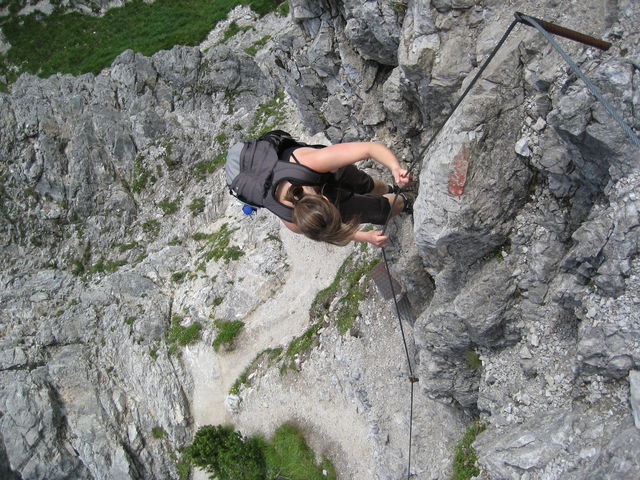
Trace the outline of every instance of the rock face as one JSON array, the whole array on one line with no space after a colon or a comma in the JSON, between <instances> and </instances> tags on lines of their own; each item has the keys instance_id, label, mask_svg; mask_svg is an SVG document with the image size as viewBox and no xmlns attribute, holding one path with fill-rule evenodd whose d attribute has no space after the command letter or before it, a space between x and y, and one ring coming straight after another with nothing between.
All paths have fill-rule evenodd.
<instances>
[{"instance_id":1,"label":"rock face","mask_svg":"<svg viewBox=\"0 0 640 480\"><path fill-rule=\"evenodd\" d=\"M149 58L127 51L99 76L56 76L43 80L25 74L11 88L11 93L0 97L2 116L2 193L1 321L3 330L0 402L3 466L25 478L158 478L176 470L174 449L190 441L193 427L189 402L193 383L178 356L169 354L166 333L175 317L185 326L197 322L209 326L211 309L228 318L242 317L265 299L278 284L268 277L284 270L281 248L275 241L263 248L264 239L271 231L257 222L240 240L224 219L228 202L221 171L211 174L231 140L254 126L253 110L276 97L275 85L261 73L252 57L221 46L204 54L197 48L178 47ZM262 246L253 258L214 261L216 255L238 242ZM197 233L219 235L207 245L191 237ZM241 271L246 280L231 288Z\"/></svg>"},{"instance_id":2,"label":"rock face","mask_svg":"<svg viewBox=\"0 0 640 480\"><path fill-rule=\"evenodd\" d=\"M220 164L233 141L271 127L289 128L301 136L323 133L331 142L378 139L415 164L420 187L412 227L405 217L393 223L389 259L418 315L413 329L407 325L410 356L417 376L413 472L434 478L448 475L452 447L470 416L480 416L488 426L475 443L483 478L634 478L640 476L638 414L640 263L638 258L640 154L605 110L534 30L517 26L478 83L425 153L426 145L518 10L609 40L615 45L606 54L568 41L562 44L635 131L640 130L640 5L632 1L547 4L533 9L527 2L421 1L290 0L290 16L258 18L246 9L237 9L200 48L176 47L147 58L127 50L98 76L36 78L25 74L0 99L1 248L0 265L0 473L9 478L157 478L177 474L176 449L189 442L198 418L208 419L194 392L217 387L227 353L206 353L217 366L201 365L206 383L191 368L216 334L210 318L246 321L256 336L269 330L268 319L256 319L288 285L324 288L286 264L292 257L277 221L263 212L245 219L227 194ZM294 420L306 429L315 450L333 454L341 478L391 479L406 476L407 406L398 407L405 393L382 391L389 384L401 390L408 372L389 307L368 286L353 327L344 337L331 322L315 330L317 347L294 359L295 371L282 376L265 361L252 374L252 381L227 400L229 420L247 432L270 433L281 422ZM192 348L171 344L170 333L199 324L201 340ZM234 36L234 47L217 43L231 20L254 28ZM308 327L302 329L265 344L283 349ZM252 358L257 339L245 338L238 343ZM333 253L310 246L310 262ZM374 252L355 250L360 260L369 261ZM370 162L362 162L372 173L387 174ZM325 308L336 313L342 304L337 299ZM375 461L358 463L358 452ZM255 56L244 49L261 46Z\"/></svg>"}]
</instances>

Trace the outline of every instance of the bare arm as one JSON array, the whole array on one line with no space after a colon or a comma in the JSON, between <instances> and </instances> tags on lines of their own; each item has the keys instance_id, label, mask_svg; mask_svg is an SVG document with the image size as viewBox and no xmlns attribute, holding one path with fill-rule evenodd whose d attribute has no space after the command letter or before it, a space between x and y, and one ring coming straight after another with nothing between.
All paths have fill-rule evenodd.
<instances>
[{"instance_id":1,"label":"bare arm","mask_svg":"<svg viewBox=\"0 0 640 480\"><path fill-rule=\"evenodd\" d=\"M353 235L352 240L355 241L368 242L376 246L380 247L384 247L387 243L388 237L381 232L383 231L356 231ZM288 229L297 234L302 234L302 233L295 224L281 219L283 223Z\"/></svg>"},{"instance_id":2,"label":"bare arm","mask_svg":"<svg viewBox=\"0 0 640 480\"><path fill-rule=\"evenodd\" d=\"M382 231L374 230L369 231L359 231L355 232L353 236L353 240L357 241L368 242L374 245L379 247L383 247L386 245L388 238Z\"/></svg>"},{"instance_id":3,"label":"bare arm","mask_svg":"<svg viewBox=\"0 0 640 480\"><path fill-rule=\"evenodd\" d=\"M391 150L381 143L375 142L352 142L332 145L321 149L306 148L300 149L296 152L296 156L302 164L318 172L330 172L365 159L371 158L388 168L392 174L397 184L402 186L409 182L409 175L400 165L398 160Z\"/></svg>"}]
</instances>

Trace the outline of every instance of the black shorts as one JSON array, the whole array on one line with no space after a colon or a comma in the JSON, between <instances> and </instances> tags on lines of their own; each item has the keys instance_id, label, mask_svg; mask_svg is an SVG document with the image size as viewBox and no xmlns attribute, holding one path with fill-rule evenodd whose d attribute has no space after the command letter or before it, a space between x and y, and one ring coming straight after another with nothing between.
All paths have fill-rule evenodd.
<instances>
[{"instance_id":1,"label":"black shorts","mask_svg":"<svg viewBox=\"0 0 640 480\"><path fill-rule=\"evenodd\" d=\"M341 214L343 221L347 222L356 219L360 223L368 223L381 225L385 223L390 211L390 204L385 196L370 194L374 187L373 178L353 165L348 165L335 172L335 184L326 186L323 192L337 207Z\"/></svg>"}]
</instances>

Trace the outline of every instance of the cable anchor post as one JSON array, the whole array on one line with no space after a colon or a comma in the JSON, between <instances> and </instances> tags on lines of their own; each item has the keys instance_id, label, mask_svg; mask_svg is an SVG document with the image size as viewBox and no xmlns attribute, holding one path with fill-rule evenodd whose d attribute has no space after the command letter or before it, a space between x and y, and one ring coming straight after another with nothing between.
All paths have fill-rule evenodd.
<instances>
[{"instance_id":1,"label":"cable anchor post","mask_svg":"<svg viewBox=\"0 0 640 480\"><path fill-rule=\"evenodd\" d=\"M565 27L530 16L524 14L520 12L515 12L514 15L517 21L527 26L535 27L535 21L547 31L556 35L590 46L606 51L613 45L605 41Z\"/></svg>"}]
</instances>

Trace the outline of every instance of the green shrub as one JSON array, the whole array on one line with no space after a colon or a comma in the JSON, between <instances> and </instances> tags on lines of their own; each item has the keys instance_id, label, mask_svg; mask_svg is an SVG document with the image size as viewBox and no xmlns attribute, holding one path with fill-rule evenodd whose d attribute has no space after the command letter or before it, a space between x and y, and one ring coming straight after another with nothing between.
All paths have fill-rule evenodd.
<instances>
[{"instance_id":1,"label":"green shrub","mask_svg":"<svg viewBox=\"0 0 640 480\"><path fill-rule=\"evenodd\" d=\"M265 460L261 448L260 441L252 438L247 439L230 427L218 426L204 426L197 430L193 443L185 449L185 454L194 465L212 474L219 480L265 480L266 470Z\"/></svg>"},{"instance_id":2,"label":"green shrub","mask_svg":"<svg viewBox=\"0 0 640 480\"><path fill-rule=\"evenodd\" d=\"M218 331L212 345L215 351L218 351L221 346L223 345L232 343L240 332L244 325L244 322L240 321L229 321L215 320L214 324L218 329Z\"/></svg>"},{"instance_id":3,"label":"green shrub","mask_svg":"<svg viewBox=\"0 0 640 480\"><path fill-rule=\"evenodd\" d=\"M268 441L260 437L245 437L231 428L222 426L204 426L197 431L193 443L184 449L184 456L194 465L200 467L220 480L273 480L280 479L303 480L336 480L334 466L325 458L318 466L314 453L307 445L302 432L293 425L285 424L276 430L272 439ZM324 469L327 475L322 474Z\"/></svg>"},{"instance_id":4,"label":"green shrub","mask_svg":"<svg viewBox=\"0 0 640 480\"><path fill-rule=\"evenodd\" d=\"M161 439L165 437L165 432L163 428L157 426L152 428L152 437L155 439Z\"/></svg>"},{"instance_id":5,"label":"green shrub","mask_svg":"<svg viewBox=\"0 0 640 480\"><path fill-rule=\"evenodd\" d=\"M480 469L476 466L477 458L476 452L472 445L478 434L485 430L486 425L477 420L470 424L462 439L457 444L454 451L454 455L451 480L468 480L480 474Z\"/></svg>"}]
</instances>

